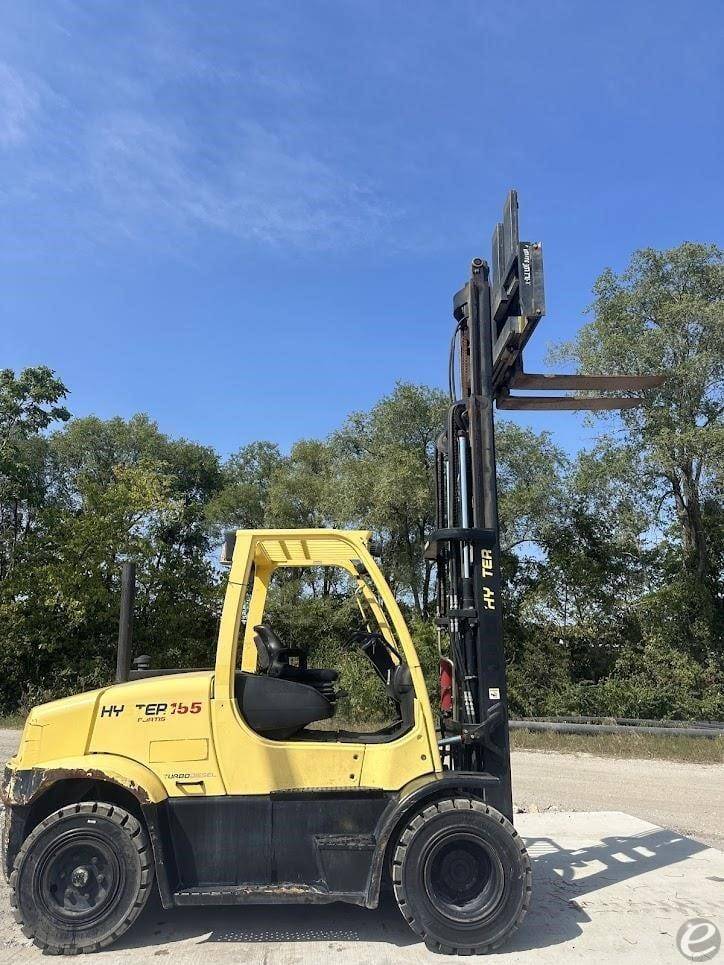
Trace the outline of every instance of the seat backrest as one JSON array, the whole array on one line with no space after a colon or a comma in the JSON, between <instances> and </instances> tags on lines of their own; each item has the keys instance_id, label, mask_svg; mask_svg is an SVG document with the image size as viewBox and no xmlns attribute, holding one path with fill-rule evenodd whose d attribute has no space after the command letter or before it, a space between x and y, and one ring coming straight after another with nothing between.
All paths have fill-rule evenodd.
<instances>
[{"instance_id":1,"label":"seat backrest","mask_svg":"<svg viewBox=\"0 0 724 965\"><path fill-rule=\"evenodd\" d=\"M289 663L283 652L285 648L283 643L271 627L267 624L254 625L254 641L257 648L259 669L272 674L279 670L281 664Z\"/></svg>"},{"instance_id":2,"label":"seat backrest","mask_svg":"<svg viewBox=\"0 0 724 965\"><path fill-rule=\"evenodd\" d=\"M285 649L285 646L278 636L269 624L263 623L254 627L254 631L261 637L270 655L278 653Z\"/></svg>"},{"instance_id":3,"label":"seat backrest","mask_svg":"<svg viewBox=\"0 0 724 965\"><path fill-rule=\"evenodd\" d=\"M254 637L254 641L257 651L258 658L257 663L258 670L265 672L269 670L270 660L267 648L263 640L259 634L255 632Z\"/></svg>"}]
</instances>

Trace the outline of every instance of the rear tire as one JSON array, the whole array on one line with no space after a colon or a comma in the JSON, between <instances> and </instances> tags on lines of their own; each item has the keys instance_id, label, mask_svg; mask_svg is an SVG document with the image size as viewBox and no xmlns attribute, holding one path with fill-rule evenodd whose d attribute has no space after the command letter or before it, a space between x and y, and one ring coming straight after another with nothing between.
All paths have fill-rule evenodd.
<instances>
[{"instance_id":1,"label":"rear tire","mask_svg":"<svg viewBox=\"0 0 724 965\"><path fill-rule=\"evenodd\" d=\"M148 838L144 829L135 817L120 807L100 802L84 802L65 806L44 819L30 834L18 852L10 879L14 914L24 933L39 947L52 954L72 954L99 950L119 938L136 919L145 905L153 883L154 869Z\"/></svg>"},{"instance_id":2,"label":"rear tire","mask_svg":"<svg viewBox=\"0 0 724 965\"><path fill-rule=\"evenodd\" d=\"M393 885L399 908L410 926L432 950L452 954L483 954L500 946L523 920L530 902L531 886L530 862L524 844L510 822L495 809L477 800L457 797L435 802L411 819L401 833L393 855Z\"/></svg>"}]
</instances>

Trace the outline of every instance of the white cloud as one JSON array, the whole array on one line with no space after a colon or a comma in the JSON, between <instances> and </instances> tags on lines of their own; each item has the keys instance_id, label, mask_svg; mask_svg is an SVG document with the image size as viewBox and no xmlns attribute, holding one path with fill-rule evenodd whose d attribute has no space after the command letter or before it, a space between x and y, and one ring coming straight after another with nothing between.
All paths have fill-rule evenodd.
<instances>
[{"instance_id":1,"label":"white cloud","mask_svg":"<svg viewBox=\"0 0 724 965\"><path fill-rule=\"evenodd\" d=\"M398 217L345 134L337 129L330 138L328 106L290 38L245 21L243 44L230 44L214 34L199 36L198 12L182 7L169 18L152 9L134 17L109 40L102 22L87 9L70 4L59 21L73 30L50 29L36 38L35 49L17 47L13 67L0 61L0 144L7 146L7 172L0 187L0 206L14 207L18 246L34 247L39 222L46 237L71 238L73 245L125 242L179 247L201 231L214 231L248 242L305 247L359 246L387 236Z\"/></svg>"},{"instance_id":2,"label":"white cloud","mask_svg":"<svg viewBox=\"0 0 724 965\"><path fill-rule=\"evenodd\" d=\"M39 97L37 92L21 74L5 62L0 62L0 145L11 146L20 144L28 137L33 118L39 106Z\"/></svg>"},{"instance_id":3,"label":"white cloud","mask_svg":"<svg viewBox=\"0 0 724 965\"><path fill-rule=\"evenodd\" d=\"M168 120L128 111L105 117L90 133L88 154L92 188L111 221L127 235L138 237L171 227L176 232L198 228L218 230L241 239L271 243L326 246L346 241L352 246L369 241L391 217L376 198L370 186L351 177L298 143L298 135L276 133L256 123L242 122L224 138L223 144L207 145Z\"/></svg>"}]
</instances>

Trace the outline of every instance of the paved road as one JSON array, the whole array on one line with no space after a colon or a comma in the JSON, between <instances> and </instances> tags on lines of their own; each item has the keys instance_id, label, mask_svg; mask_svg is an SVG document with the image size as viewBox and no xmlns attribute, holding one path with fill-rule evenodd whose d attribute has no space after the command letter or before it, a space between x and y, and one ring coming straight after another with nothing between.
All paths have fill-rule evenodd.
<instances>
[{"instance_id":1,"label":"paved road","mask_svg":"<svg viewBox=\"0 0 724 965\"><path fill-rule=\"evenodd\" d=\"M607 760L587 756L518 752L512 756L517 805L524 810L515 820L528 845L534 869L534 900L525 922L508 947L495 958L499 963L558 963L564 955L567 961L611 963L635 959L639 963L679 963L683 960L675 946L675 935L686 918L709 917L724 931L724 854L700 842L722 842L723 767ZM454 962L460 960L430 954L404 923L393 901L387 900L377 912L341 905L314 907L264 907L164 910L153 898L137 923L118 945L99 955L98 962L151 963L170 955L177 964L244 962L254 965L305 965L330 955L351 965ZM42 963L44 957L20 934L10 914L6 884L0 884L0 963ZM18 732L0 731L0 760L14 752ZM684 837L666 828L688 831L694 837Z\"/></svg>"}]
</instances>

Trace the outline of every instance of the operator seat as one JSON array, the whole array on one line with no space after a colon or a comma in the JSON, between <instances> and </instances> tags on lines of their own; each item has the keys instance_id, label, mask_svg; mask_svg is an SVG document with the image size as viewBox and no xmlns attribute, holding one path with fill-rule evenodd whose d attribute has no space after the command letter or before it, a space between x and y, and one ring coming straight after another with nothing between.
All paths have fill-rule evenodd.
<instances>
[{"instance_id":1,"label":"operator seat","mask_svg":"<svg viewBox=\"0 0 724 965\"><path fill-rule=\"evenodd\" d=\"M261 674L238 671L235 676L235 699L241 714L251 728L265 737L280 740L287 740L302 731L308 724L332 718L334 711L334 704L313 687L293 681Z\"/></svg>"},{"instance_id":2,"label":"operator seat","mask_svg":"<svg viewBox=\"0 0 724 965\"><path fill-rule=\"evenodd\" d=\"M254 640L258 655L258 670L270 677L279 678L305 684L313 687L323 696L333 703L343 694L335 692L335 686L340 674L332 669L317 669L307 668L306 653L299 648L287 648L267 622L254 626ZM290 657L299 659L299 666L292 665L289 661Z\"/></svg>"}]
</instances>

